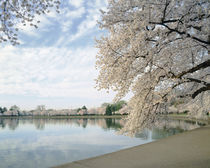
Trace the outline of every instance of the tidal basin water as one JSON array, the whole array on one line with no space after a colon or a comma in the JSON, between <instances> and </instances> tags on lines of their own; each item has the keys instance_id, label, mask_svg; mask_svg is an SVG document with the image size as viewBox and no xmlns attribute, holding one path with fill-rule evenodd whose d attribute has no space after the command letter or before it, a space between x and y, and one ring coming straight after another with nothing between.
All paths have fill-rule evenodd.
<instances>
[{"instance_id":1,"label":"tidal basin water","mask_svg":"<svg viewBox=\"0 0 210 168\"><path fill-rule=\"evenodd\" d=\"M174 120L169 122L170 124L163 122L159 129L155 128L149 130L147 129L140 133L136 134L134 138L117 134L117 131L124 125L125 121L121 119L6 119L0 118L0 168L45 168L83 159L92 157L120 150L138 145L147 143L191 129L198 127L196 123Z\"/></svg>"}]
</instances>

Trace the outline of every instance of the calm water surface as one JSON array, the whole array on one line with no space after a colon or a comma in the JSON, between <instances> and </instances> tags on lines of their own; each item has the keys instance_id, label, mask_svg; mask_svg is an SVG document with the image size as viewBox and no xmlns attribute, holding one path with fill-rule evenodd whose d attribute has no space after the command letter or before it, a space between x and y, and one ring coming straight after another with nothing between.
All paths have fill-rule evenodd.
<instances>
[{"instance_id":1,"label":"calm water surface","mask_svg":"<svg viewBox=\"0 0 210 168\"><path fill-rule=\"evenodd\" d=\"M116 151L138 145L146 143L172 135L191 129L198 127L195 123L191 123L183 121L171 121L169 125L163 122L161 128L155 128L151 130L146 130L138 134L133 138L115 133L124 125L124 120L118 119L0 119L0 168L44 168L58 165L74 161L96 156Z\"/></svg>"}]
</instances>

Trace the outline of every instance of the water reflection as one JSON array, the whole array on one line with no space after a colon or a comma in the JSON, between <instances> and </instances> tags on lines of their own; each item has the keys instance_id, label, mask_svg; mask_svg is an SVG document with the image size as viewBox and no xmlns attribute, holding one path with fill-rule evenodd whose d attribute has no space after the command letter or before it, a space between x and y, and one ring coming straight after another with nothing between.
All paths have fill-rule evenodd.
<instances>
[{"instance_id":1,"label":"water reflection","mask_svg":"<svg viewBox=\"0 0 210 168\"><path fill-rule=\"evenodd\" d=\"M0 128L4 129L5 128L7 127L11 130L13 130L17 129L19 125L30 124L34 125L38 130L44 130L46 124L52 124L54 125L59 124L57 125L61 124L66 125L64 124L75 126L86 128L88 124L89 125L95 125L99 126L104 129L112 129L117 130L121 128L125 124L125 120L119 119L108 118L106 119L66 119L30 119L16 118L12 118L8 119L0 118Z\"/></svg>"},{"instance_id":2,"label":"water reflection","mask_svg":"<svg viewBox=\"0 0 210 168\"><path fill-rule=\"evenodd\" d=\"M69 125L81 127L86 128L87 126L96 125L106 130L112 129L117 130L121 129L124 125L125 124L125 120L121 119L108 118L104 119L93 119L95 118L87 119L30 119L16 118L12 118L8 119L0 118L0 128L5 129L7 126L10 130L14 130L17 129L19 125L29 124L34 125L36 129L40 130L44 130L46 124L58 125L62 124L63 125ZM171 129L175 130L180 129L180 132L185 130L189 130L194 129L200 125L201 126L206 125L204 124L199 122L193 121L173 120L167 120L167 122L164 118L164 120L159 121L158 126L159 129L163 129L170 132L172 131Z\"/></svg>"},{"instance_id":3,"label":"water reflection","mask_svg":"<svg viewBox=\"0 0 210 168\"><path fill-rule=\"evenodd\" d=\"M136 134L136 137L133 138L115 134L115 132L122 128L125 123L125 120L119 119L23 119L19 118L13 119L4 119L0 118L0 167L3 168L20 168L24 167L31 168L41 168L53 166L73 161L95 156L115 151L137 145L146 143L194 128L199 127L196 123L174 120L169 121L171 122L162 122L159 124L159 128L154 128L150 130L146 129L140 133Z\"/></svg>"}]
</instances>

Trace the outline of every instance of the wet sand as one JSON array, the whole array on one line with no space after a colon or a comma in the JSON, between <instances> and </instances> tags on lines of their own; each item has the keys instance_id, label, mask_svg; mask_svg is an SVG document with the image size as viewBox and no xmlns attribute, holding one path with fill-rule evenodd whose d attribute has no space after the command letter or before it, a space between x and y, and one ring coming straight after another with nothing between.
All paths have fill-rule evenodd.
<instances>
[{"instance_id":1,"label":"wet sand","mask_svg":"<svg viewBox=\"0 0 210 168\"><path fill-rule=\"evenodd\" d=\"M77 161L59 166L56 168L210 168L210 126L206 126L193 130L189 131L179 134L160 140L146 144L134 147L116 152L92 158L79 161Z\"/></svg>"}]
</instances>

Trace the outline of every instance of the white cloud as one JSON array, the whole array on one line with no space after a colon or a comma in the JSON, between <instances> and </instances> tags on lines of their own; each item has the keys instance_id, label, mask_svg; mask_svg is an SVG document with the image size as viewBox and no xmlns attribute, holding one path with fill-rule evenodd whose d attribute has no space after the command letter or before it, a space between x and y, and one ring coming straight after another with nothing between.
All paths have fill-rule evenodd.
<instances>
[{"instance_id":1,"label":"white cloud","mask_svg":"<svg viewBox=\"0 0 210 168\"><path fill-rule=\"evenodd\" d=\"M96 0L94 4L94 2L88 2L87 5L88 5L87 9L87 13L86 17L80 24L77 28L77 33L72 36L71 36L69 41L71 42L78 39L79 38L92 32L96 30L97 20L99 20L100 16L99 8L100 10L106 6L106 3L101 1L98 1Z\"/></svg>"},{"instance_id":2,"label":"white cloud","mask_svg":"<svg viewBox=\"0 0 210 168\"><path fill-rule=\"evenodd\" d=\"M76 5L79 7L70 11L69 8L66 8L62 9L62 13L59 19L59 21L62 31L66 33L64 37L60 37L57 41L57 42L56 46L67 45L85 36L91 35L93 32L97 32L98 31L97 24L97 20L99 20L101 14L99 10L102 9L104 10L107 5L107 0L95 0L91 1L87 1L85 5ZM76 29L76 31L74 34L70 32L72 28ZM70 0L71 3L80 3L76 1L72 1ZM78 18L79 20L80 21L75 24L74 20L78 21Z\"/></svg>"},{"instance_id":3,"label":"white cloud","mask_svg":"<svg viewBox=\"0 0 210 168\"><path fill-rule=\"evenodd\" d=\"M83 36L88 34L89 33L93 31L93 27L94 29L96 25L96 20L93 19L95 18L90 18L88 19L83 21L78 27L77 33L71 36L69 42L71 42L78 39L79 38Z\"/></svg>"},{"instance_id":4,"label":"white cloud","mask_svg":"<svg viewBox=\"0 0 210 168\"><path fill-rule=\"evenodd\" d=\"M70 11L72 10L68 10L68 12L67 12L65 17L69 18L67 19L71 19L80 18L85 12L85 8L83 7L81 7L77 9Z\"/></svg>"},{"instance_id":5,"label":"white cloud","mask_svg":"<svg viewBox=\"0 0 210 168\"><path fill-rule=\"evenodd\" d=\"M69 20L62 22L61 27L62 31L65 32L69 31L73 23L72 20Z\"/></svg>"},{"instance_id":6,"label":"white cloud","mask_svg":"<svg viewBox=\"0 0 210 168\"><path fill-rule=\"evenodd\" d=\"M77 8L81 7L83 5L84 1L82 0L69 0L69 4Z\"/></svg>"},{"instance_id":7,"label":"white cloud","mask_svg":"<svg viewBox=\"0 0 210 168\"><path fill-rule=\"evenodd\" d=\"M40 48L29 48L23 49L12 47L1 48L0 59L0 63L2 66L0 68L0 94L27 95L34 95L42 97L52 97L50 98L59 97L71 97L87 99L96 99L104 95L97 91L94 87L94 79L97 73L94 67L95 61L96 49L91 47L77 48L79 49L61 48L46 47Z\"/></svg>"},{"instance_id":8,"label":"white cloud","mask_svg":"<svg viewBox=\"0 0 210 168\"><path fill-rule=\"evenodd\" d=\"M30 96L36 96L44 98L66 98L71 99L78 98L97 101L98 102L104 99L111 101L113 94L109 95L104 92L98 92L94 87L95 83L94 80L97 76L97 73L95 69L95 56L98 50L88 45L93 45L93 36L98 35L100 31L96 28L97 20L99 19L100 15L99 9L103 8L107 5L106 1L100 0L91 1L69 0L70 4L66 1L67 5L63 6L60 15L53 11L47 15L40 16L35 19L42 21L41 22L37 30L29 26L24 27L21 31L22 35L26 41L23 41L24 45L20 45L18 48L9 46L0 47L0 100L4 100L3 95L14 95L19 96L23 95ZM76 8L69 7L69 5L73 6ZM71 47L76 45L76 48ZM86 37L91 36L90 39ZM34 45L37 47L30 47ZM51 29L53 33L50 33ZM46 45L51 47L44 46Z\"/></svg>"},{"instance_id":9,"label":"white cloud","mask_svg":"<svg viewBox=\"0 0 210 168\"><path fill-rule=\"evenodd\" d=\"M82 16L85 12L85 8L83 7L79 7L81 8L78 8L74 10L64 9L62 13L59 17L59 20L60 26L63 32L66 32L70 30L72 26L73 22L73 20L77 19L82 17Z\"/></svg>"}]
</instances>

